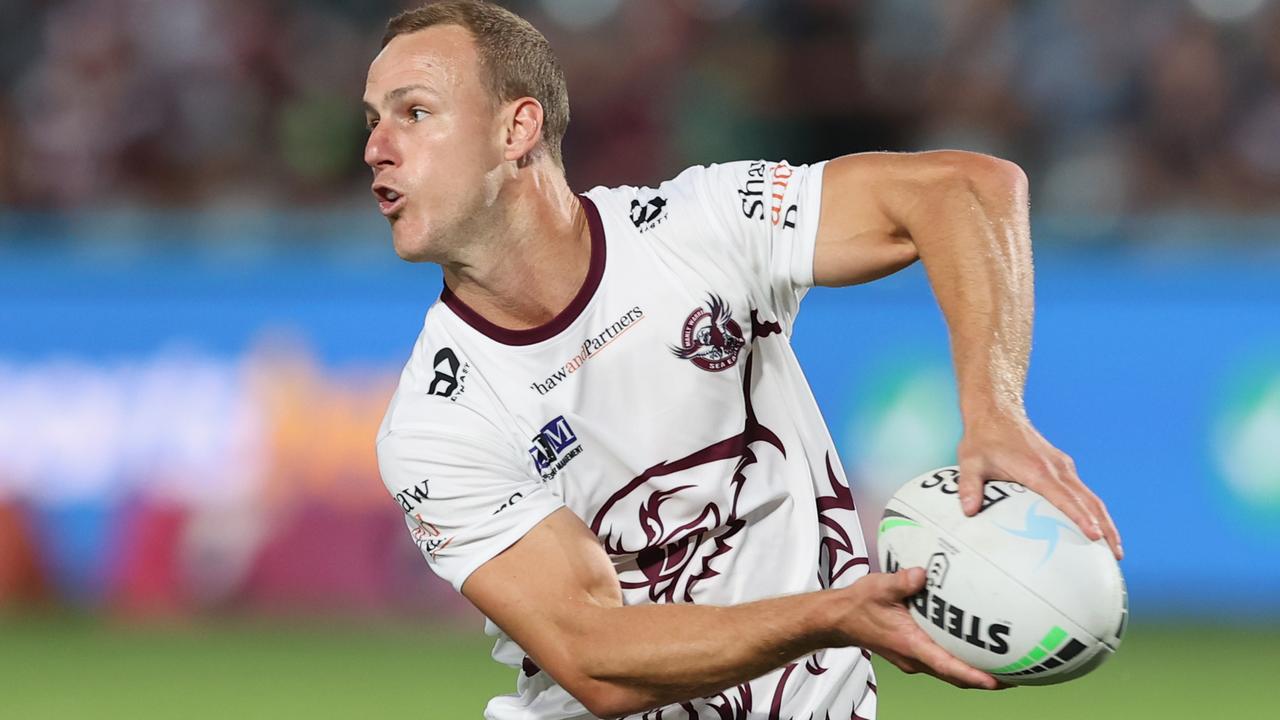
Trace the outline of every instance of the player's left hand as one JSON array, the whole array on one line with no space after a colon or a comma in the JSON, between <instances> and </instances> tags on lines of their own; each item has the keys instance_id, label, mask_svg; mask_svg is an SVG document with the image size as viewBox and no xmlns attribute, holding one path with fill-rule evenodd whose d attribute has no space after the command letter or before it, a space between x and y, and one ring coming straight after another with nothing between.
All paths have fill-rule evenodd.
<instances>
[{"instance_id":1,"label":"player's left hand","mask_svg":"<svg viewBox=\"0 0 1280 720\"><path fill-rule=\"evenodd\" d=\"M1052 445L1025 418L995 417L967 423L957 452L959 464L959 495L965 515L972 516L980 509L984 482L991 480L1006 480L1019 483L1040 494L1065 514L1092 540L1105 539L1118 561L1124 556L1120 536L1103 502L1080 481L1073 459Z\"/></svg>"}]
</instances>

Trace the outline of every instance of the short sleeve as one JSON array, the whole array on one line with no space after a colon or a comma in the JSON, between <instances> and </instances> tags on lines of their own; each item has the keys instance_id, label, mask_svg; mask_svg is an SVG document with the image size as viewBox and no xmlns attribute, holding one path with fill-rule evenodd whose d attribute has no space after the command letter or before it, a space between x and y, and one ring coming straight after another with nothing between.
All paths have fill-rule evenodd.
<instances>
[{"instance_id":1,"label":"short sleeve","mask_svg":"<svg viewBox=\"0 0 1280 720\"><path fill-rule=\"evenodd\" d=\"M434 572L460 591L465 580L479 567L508 548L563 503L545 484L504 454L505 444L480 438L416 431L390 431L380 439L377 446L379 467L385 485L405 515L408 530Z\"/></svg>"},{"instance_id":2,"label":"short sleeve","mask_svg":"<svg viewBox=\"0 0 1280 720\"><path fill-rule=\"evenodd\" d=\"M724 241L736 255L746 260L748 270L767 288L774 310L789 326L807 289L813 285L813 263L820 211L824 162L811 165L791 165L784 161L775 162L760 160L711 165L704 168L691 168L674 182L683 180L692 184L703 207L709 209Z\"/></svg>"}]
</instances>

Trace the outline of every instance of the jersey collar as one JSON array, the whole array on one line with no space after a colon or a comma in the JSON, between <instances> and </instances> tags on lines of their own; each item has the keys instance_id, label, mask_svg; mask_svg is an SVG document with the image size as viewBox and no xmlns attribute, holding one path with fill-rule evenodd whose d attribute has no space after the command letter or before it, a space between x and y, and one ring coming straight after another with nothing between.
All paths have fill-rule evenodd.
<instances>
[{"instance_id":1,"label":"jersey collar","mask_svg":"<svg viewBox=\"0 0 1280 720\"><path fill-rule=\"evenodd\" d=\"M594 295L600 284L605 269L606 247L603 226L599 212L593 201L584 195L578 195L579 199L587 216L591 241L589 268L582 286L567 307L545 324L532 328L516 330L501 327L484 318L455 295L446 285L440 296L441 301L469 326L489 338L503 344L519 346L530 345L552 338L567 329L580 315Z\"/></svg>"}]
</instances>

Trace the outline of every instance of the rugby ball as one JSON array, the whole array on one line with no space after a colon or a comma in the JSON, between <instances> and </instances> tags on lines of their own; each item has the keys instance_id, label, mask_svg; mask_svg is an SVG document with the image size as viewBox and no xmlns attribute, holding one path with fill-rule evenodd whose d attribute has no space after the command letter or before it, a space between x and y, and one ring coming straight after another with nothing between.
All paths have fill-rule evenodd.
<instances>
[{"instance_id":1,"label":"rugby ball","mask_svg":"<svg viewBox=\"0 0 1280 720\"><path fill-rule=\"evenodd\" d=\"M908 600L909 613L931 638L956 657L1006 683L1016 685L1045 685L1068 681L1092 671L1117 650L1127 622L1127 593L1119 567L1105 541L1090 541L1065 515L1036 493L1014 482L987 481L980 511L973 517L964 516L958 496L959 467L951 466L922 474L901 487L887 504L878 529L878 553L882 570L889 572L908 567L923 567L927 576L925 589Z\"/></svg>"}]
</instances>

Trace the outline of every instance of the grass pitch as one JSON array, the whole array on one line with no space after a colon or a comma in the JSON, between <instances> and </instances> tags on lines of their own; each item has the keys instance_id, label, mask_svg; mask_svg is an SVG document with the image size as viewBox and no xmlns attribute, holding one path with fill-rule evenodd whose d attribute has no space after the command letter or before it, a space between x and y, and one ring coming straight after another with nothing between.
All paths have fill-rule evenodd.
<instances>
[{"instance_id":1,"label":"grass pitch","mask_svg":"<svg viewBox=\"0 0 1280 720\"><path fill-rule=\"evenodd\" d=\"M289 719L414 717L424 720L480 719L487 697L514 690L514 673L489 660L490 641L478 632L434 628L415 623L335 621L219 621L163 627L128 627L82 618L52 617L0 617L0 718L77 718ZM1016 689L995 693L963 692L926 677L906 676L877 660L883 720L946 719L1120 720L1272 717L1280 697L1276 675L1280 627L1198 628L1138 625L1131 630L1119 654L1092 675L1061 686Z\"/></svg>"}]
</instances>

